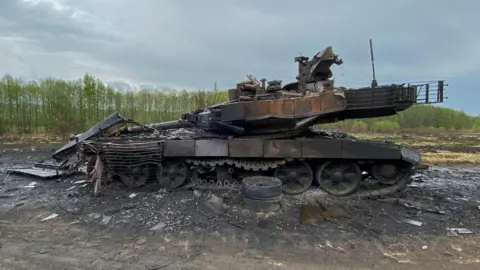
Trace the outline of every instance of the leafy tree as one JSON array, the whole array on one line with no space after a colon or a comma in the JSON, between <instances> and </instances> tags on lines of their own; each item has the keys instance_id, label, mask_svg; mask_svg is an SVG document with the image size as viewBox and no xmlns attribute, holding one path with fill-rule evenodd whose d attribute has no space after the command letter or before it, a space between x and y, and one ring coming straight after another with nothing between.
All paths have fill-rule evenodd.
<instances>
[{"instance_id":1,"label":"leafy tree","mask_svg":"<svg viewBox=\"0 0 480 270\"><path fill-rule=\"evenodd\" d=\"M68 81L50 78L43 79L38 82L26 82L8 75L4 76L0 81L0 134L19 134L40 133L66 135L82 132L116 110L127 117L142 123L158 122L178 119L182 113L192 111L197 108L228 101L228 91L218 90L215 82L212 91L199 90L195 91L179 91L168 89L160 91L144 90L136 92L119 92L89 74L85 74L81 80ZM480 117L470 116L461 111L427 105L416 105L394 116L369 119L349 120L322 126L337 128L350 132L400 132L405 130L428 131L473 131L480 132Z\"/></svg>"}]
</instances>

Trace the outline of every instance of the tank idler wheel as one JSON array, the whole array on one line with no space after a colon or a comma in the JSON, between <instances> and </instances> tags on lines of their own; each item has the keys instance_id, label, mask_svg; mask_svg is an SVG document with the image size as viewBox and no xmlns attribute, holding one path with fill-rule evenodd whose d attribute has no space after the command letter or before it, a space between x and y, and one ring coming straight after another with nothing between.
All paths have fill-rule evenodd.
<instances>
[{"instance_id":1,"label":"tank idler wheel","mask_svg":"<svg viewBox=\"0 0 480 270\"><path fill-rule=\"evenodd\" d=\"M148 177L149 179L150 170L149 166L146 164L142 164L144 165L138 165L130 166L127 168L125 173L118 174L119 177L121 182L126 186L130 188L137 188L143 186L147 183Z\"/></svg>"},{"instance_id":2,"label":"tank idler wheel","mask_svg":"<svg viewBox=\"0 0 480 270\"><path fill-rule=\"evenodd\" d=\"M274 176L282 181L282 189L285 194L296 195L305 192L312 184L314 176L311 167L307 163L300 161L293 161L284 164L278 167L275 171Z\"/></svg>"},{"instance_id":3,"label":"tank idler wheel","mask_svg":"<svg viewBox=\"0 0 480 270\"><path fill-rule=\"evenodd\" d=\"M179 160L163 160L157 167L156 177L158 182L162 187L172 189L178 188L184 184L189 176L189 170L187 166L183 161Z\"/></svg>"},{"instance_id":4,"label":"tank idler wheel","mask_svg":"<svg viewBox=\"0 0 480 270\"><path fill-rule=\"evenodd\" d=\"M343 196L351 194L355 192L359 187L362 180L362 171L358 165L354 162L342 161L328 161L319 167L317 171L317 181L320 187L326 192L332 195L337 196Z\"/></svg>"},{"instance_id":5,"label":"tank idler wheel","mask_svg":"<svg viewBox=\"0 0 480 270\"><path fill-rule=\"evenodd\" d=\"M392 185L400 181L404 177L405 173L400 167L395 164L383 163L379 164L374 164L371 169L371 174L374 179L383 184L388 185Z\"/></svg>"}]
</instances>

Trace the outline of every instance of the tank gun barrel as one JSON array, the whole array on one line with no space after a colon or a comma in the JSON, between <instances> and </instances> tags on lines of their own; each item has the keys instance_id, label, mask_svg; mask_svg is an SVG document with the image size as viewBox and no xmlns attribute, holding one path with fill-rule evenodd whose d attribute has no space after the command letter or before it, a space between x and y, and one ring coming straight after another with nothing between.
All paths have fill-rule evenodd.
<instances>
[{"instance_id":1,"label":"tank gun barrel","mask_svg":"<svg viewBox=\"0 0 480 270\"><path fill-rule=\"evenodd\" d=\"M136 126L127 128L126 131L128 133L137 133L145 131L147 129L170 129L185 128L192 127L195 125L191 123L183 120L174 120L172 121L168 121L164 122L154 123L148 125L142 126Z\"/></svg>"}]
</instances>

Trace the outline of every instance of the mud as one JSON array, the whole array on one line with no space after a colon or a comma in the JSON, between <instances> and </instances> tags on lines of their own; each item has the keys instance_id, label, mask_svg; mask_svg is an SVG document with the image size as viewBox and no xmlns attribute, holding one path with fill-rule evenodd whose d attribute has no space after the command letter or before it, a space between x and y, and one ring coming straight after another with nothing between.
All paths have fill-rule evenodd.
<instances>
[{"instance_id":1,"label":"mud","mask_svg":"<svg viewBox=\"0 0 480 270\"><path fill-rule=\"evenodd\" d=\"M409 269L413 266L423 269L443 268L452 269L476 269L480 263L480 248L478 235L480 231L480 168L463 166L432 167L416 177L415 181L401 199L414 205L385 201L352 201L332 197L315 188L301 195L284 197L281 210L275 213L253 213L239 204L241 197L233 192L215 192L216 196L223 198L228 206L227 212L218 214L205 205L205 194L184 190L167 193L154 184L138 190L127 190L120 185L113 186L100 197L92 197L92 186L74 182L86 180L84 174L56 181L4 174L7 168L13 166L26 166L49 156L51 146L11 146L0 149L0 265L2 269L110 269L358 269ZM317 201L327 208L336 206L346 211L351 218L316 219L315 224L302 224L300 217L300 205L318 205ZM452 232L447 228L466 228L472 233L462 234ZM421 222L421 226L405 223L405 219ZM59 215L51 220L41 220L54 213Z\"/></svg>"}]
</instances>

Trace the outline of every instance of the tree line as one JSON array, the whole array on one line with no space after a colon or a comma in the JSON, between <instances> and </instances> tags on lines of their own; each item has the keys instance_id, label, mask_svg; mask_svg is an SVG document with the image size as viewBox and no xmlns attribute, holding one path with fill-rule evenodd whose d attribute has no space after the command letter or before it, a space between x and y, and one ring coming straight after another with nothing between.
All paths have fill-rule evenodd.
<instances>
[{"instance_id":1,"label":"tree line","mask_svg":"<svg viewBox=\"0 0 480 270\"><path fill-rule=\"evenodd\" d=\"M84 131L113 112L117 111L128 118L133 119L141 123L159 122L178 119L182 113L192 111L198 108L223 102L228 100L228 92L216 89L210 90L186 91L168 90L164 91L148 90L121 92L116 90L87 73L82 79L69 81L58 79L48 78L37 81L26 81L7 75L0 80L0 134L21 134L42 133L54 135L66 135ZM412 129L419 130L454 131L480 131L480 118L471 116L461 111L427 105L419 105L393 116L372 119L348 120L325 126L337 128L350 132L395 132Z\"/></svg>"}]
</instances>

